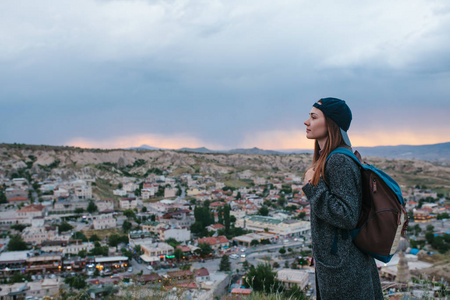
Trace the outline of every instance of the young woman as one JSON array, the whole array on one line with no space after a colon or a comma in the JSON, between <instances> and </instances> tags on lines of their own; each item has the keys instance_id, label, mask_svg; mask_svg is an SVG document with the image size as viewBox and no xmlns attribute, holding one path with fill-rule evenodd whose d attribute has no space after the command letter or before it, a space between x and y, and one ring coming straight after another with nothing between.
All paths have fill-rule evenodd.
<instances>
[{"instance_id":1,"label":"young woman","mask_svg":"<svg viewBox=\"0 0 450 300\"><path fill-rule=\"evenodd\" d=\"M303 190L310 203L311 209L311 222L312 244L316 275L316 287L317 299L383 299L379 275L374 259L358 250L352 241L349 231L355 228L358 220L362 201L361 175L359 167L351 158L343 154L334 154L327 160L328 155L337 147L345 147L352 149L347 133L352 119L352 114L345 101L334 98L324 98L314 104L308 119L304 123L306 127L306 138L315 140L315 147L312 166L305 172L305 183Z\"/></svg>"}]
</instances>

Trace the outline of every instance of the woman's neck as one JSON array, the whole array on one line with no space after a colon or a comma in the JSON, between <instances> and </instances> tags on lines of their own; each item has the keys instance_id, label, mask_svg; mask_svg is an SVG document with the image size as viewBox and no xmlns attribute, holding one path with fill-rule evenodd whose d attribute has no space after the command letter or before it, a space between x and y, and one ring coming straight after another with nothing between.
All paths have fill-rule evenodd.
<instances>
[{"instance_id":1,"label":"woman's neck","mask_svg":"<svg viewBox=\"0 0 450 300\"><path fill-rule=\"evenodd\" d=\"M317 139L317 140L319 147L320 150L323 150L325 146L327 139L327 137L326 137L322 139Z\"/></svg>"}]
</instances>

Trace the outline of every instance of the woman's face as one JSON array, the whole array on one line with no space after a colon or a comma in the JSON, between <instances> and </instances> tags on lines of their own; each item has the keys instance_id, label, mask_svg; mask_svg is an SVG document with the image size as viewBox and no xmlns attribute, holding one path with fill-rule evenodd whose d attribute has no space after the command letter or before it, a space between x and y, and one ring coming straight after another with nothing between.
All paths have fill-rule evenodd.
<instances>
[{"instance_id":1,"label":"woman's face","mask_svg":"<svg viewBox=\"0 0 450 300\"><path fill-rule=\"evenodd\" d=\"M309 115L309 117L304 123L306 126L306 137L309 139L314 139L318 140L325 139L327 136L327 131L326 120L324 115L322 111L314 107L313 107Z\"/></svg>"}]
</instances>

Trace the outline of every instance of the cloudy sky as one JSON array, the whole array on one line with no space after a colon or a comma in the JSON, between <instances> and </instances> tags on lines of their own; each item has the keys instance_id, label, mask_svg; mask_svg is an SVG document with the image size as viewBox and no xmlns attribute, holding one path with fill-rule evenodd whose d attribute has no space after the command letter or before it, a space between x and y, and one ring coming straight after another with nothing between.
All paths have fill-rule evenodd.
<instances>
[{"instance_id":1,"label":"cloudy sky","mask_svg":"<svg viewBox=\"0 0 450 300\"><path fill-rule=\"evenodd\" d=\"M333 96L346 100L354 113L349 135L355 146L396 145L403 144L430 144L450 141L450 4L448 0L363 1L222 0L189 1L185 0L96 0L42 0L38 1L2 0L0 4L0 142L110 148L145 145L173 148L206 146L211 149L224 149L258 147L266 149L312 148L313 143L305 138L304 122L314 102L323 97Z\"/></svg>"}]
</instances>

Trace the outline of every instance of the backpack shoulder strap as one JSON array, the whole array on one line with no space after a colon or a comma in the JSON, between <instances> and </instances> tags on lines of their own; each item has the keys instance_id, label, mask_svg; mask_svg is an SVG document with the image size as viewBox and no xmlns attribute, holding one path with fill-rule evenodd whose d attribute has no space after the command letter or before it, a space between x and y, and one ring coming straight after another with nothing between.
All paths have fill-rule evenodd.
<instances>
[{"instance_id":1,"label":"backpack shoulder strap","mask_svg":"<svg viewBox=\"0 0 450 300\"><path fill-rule=\"evenodd\" d=\"M348 156L354 160L359 166L364 167L356 155L350 150L346 148L340 147L332 151L328 156L326 160L328 161L328 160L332 155L337 153L344 154Z\"/></svg>"}]
</instances>

